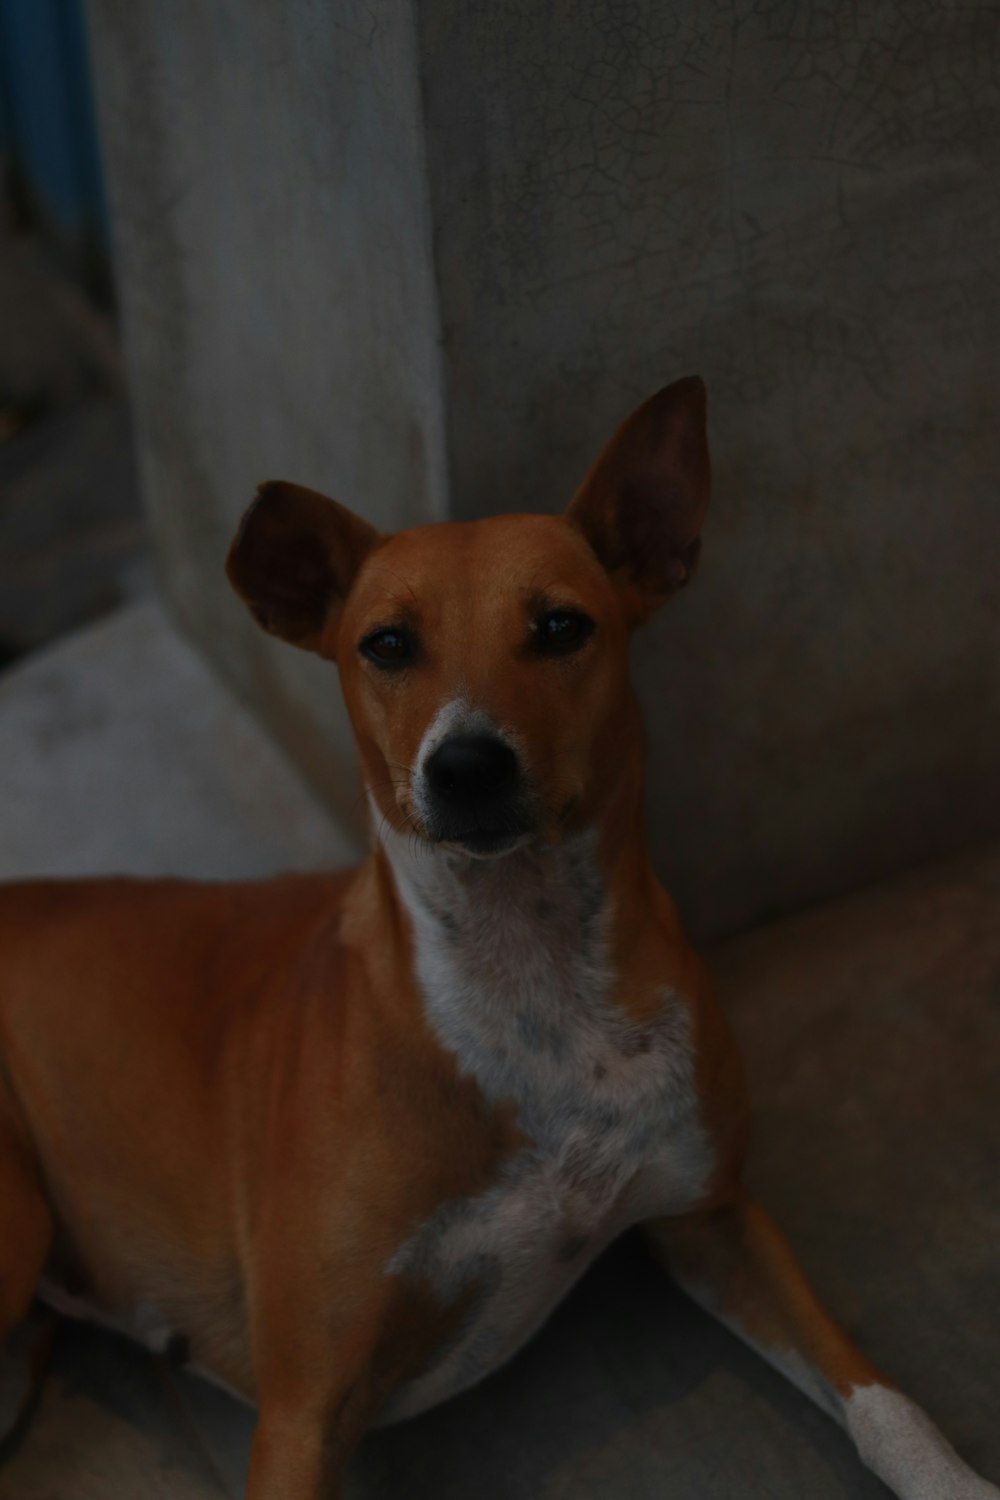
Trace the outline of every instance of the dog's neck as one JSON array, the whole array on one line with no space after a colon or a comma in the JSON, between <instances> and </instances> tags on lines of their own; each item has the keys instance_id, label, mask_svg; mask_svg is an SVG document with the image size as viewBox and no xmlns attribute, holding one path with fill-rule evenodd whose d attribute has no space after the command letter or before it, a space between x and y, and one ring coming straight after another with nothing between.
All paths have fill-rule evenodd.
<instances>
[{"instance_id":1,"label":"dog's neck","mask_svg":"<svg viewBox=\"0 0 1000 1500\"><path fill-rule=\"evenodd\" d=\"M644 859L637 797L633 819L624 820L621 801L607 811L617 819L610 831L603 821L552 846L538 840L498 858L482 859L406 837L380 820L376 858L385 861L412 929L414 966L428 1021L467 1071L475 1072L489 1094L509 1094L508 1064L524 1074L526 1054L566 1055L574 1036L612 1021L613 935L624 891L631 895L641 882L632 878L636 864Z\"/></svg>"},{"instance_id":2,"label":"dog's neck","mask_svg":"<svg viewBox=\"0 0 1000 1500\"><path fill-rule=\"evenodd\" d=\"M498 858L485 859L407 839L390 829L380 834L381 849L391 868L395 884L419 940L452 949L473 963L496 972L519 966L522 945L547 952L553 962L581 949L605 921L608 896L606 879L599 860L598 835L590 829L552 847L535 841Z\"/></svg>"}]
</instances>

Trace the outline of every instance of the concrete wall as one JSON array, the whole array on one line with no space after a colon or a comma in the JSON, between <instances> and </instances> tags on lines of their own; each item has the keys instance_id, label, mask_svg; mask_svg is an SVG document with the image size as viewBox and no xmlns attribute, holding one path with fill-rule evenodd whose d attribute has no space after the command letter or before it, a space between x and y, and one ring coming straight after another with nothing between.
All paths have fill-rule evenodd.
<instances>
[{"instance_id":1,"label":"concrete wall","mask_svg":"<svg viewBox=\"0 0 1000 1500\"><path fill-rule=\"evenodd\" d=\"M92 0L91 15L148 494L168 589L184 618L344 808L343 731L330 674L255 635L225 594L218 570L232 524L257 479L272 472L329 489L385 526L423 519L444 507L447 469L455 515L562 505L605 434L634 403L675 375L699 371L709 382L717 496L699 580L641 639L635 658L652 731L650 813L656 859L698 932L727 930L1000 831L994 760L1000 717L995 569L1000 541L997 288L1000 14L992 4L834 6L590 0L570 6L420 0L418 36L404 0L180 3ZM435 271L445 354L440 371Z\"/></svg>"},{"instance_id":2,"label":"concrete wall","mask_svg":"<svg viewBox=\"0 0 1000 1500\"><path fill-rule=\"evenodd\" d=\"M265 715L345 819L360 818L347 729L334 672L314 659L271 642L254 625L228 589L221 566L238 518L262 478L283 477L330 492L388 529L443 513L445 488L439 373L439 326L432 272L413 14L408 4L371 6L356 0L247 3L243 0L91 0L88 17L114 225L115 249L149 513L166 593L183 623Z\"/></svg>"},{"instance_id":3,"label":"concrete wall","mask_svg":"<svg viewBox=\"0 0 1000 1500\"><path fill-rule=\"evenodd\" d=\"M644 396L678 374L701 373L708 382L717 496L699 578L638 643L635 658L651 731L650 817L657 860L697 929L727 930L1000 830L997 758L1000 705L998 614L1000 298L997 284L1000 12L991 4L705 4L700 0L589 0L569 8L512 0L501 8L421 0L422 52L434 223L446 343L452 493L458 514L561 506L612 426Z\"/></svg>"}]
</instances>

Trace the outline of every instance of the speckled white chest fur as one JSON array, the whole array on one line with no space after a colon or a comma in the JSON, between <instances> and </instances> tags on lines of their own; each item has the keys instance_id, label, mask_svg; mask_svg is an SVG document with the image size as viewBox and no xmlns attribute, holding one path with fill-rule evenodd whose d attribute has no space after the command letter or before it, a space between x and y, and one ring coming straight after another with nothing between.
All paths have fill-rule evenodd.
<instances>
[{"instance_id":1,"label":"speckled white chest fur","mask_svg":"<svg viewBox=\"0 0 1000 1500\"><path fill-rule=\"evenodd\" d=\"M428 1281L444 1301L474 1284L475 1306L458 1337L437 1355L432 1367L396 1394L383 1420L412 1415L475 1383L517 1350L602 1248L627 1226L650 1214L681 1211L697 1202L711 1170L711 1148L699 1115L687 1005L668 990L656 1020L640 1026L612 1003L606 939L610 914L591 835L551 850L522 849L490 862L417 847L388 831L382 835L416 935L416 968L429 1022L490 1102L512 1102L529 1145L510 1160L499 1180L481 1196L445 1203L394 1253L386 1272Z\"/></svg>"}]
</instances>

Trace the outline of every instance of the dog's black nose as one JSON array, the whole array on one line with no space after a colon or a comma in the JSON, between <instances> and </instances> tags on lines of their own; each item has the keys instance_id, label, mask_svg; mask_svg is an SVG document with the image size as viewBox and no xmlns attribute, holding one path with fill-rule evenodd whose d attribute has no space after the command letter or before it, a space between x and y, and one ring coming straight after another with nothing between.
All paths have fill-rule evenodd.
<instances>
[{"instance_id":1,"label":"dog's black nose","mask_svg":"<svg viewBox=\"0 0 1000 1500\"><path fill-rule=\"evenodd\" d=\"M429 788L440 805L473 810L482 817L505 803L516 789L518 778L518 759L510 747L494 735L452 735L443 741L427 760L425 772Z\"/></svg>"},{"instance_id":2,"label":"dog's black nose","mask_svg":"<svg viewBox=\"0 0 1000 1500\"><path fill-rule=\"evenodd\" d=\"M451 734L429 755L423 770L428 802L425 819L429 839L462 846L470 853L493 856L507 851L532 830L532 821L529 797L517 755L497 734Z\"/></svg>"}]
</instances>

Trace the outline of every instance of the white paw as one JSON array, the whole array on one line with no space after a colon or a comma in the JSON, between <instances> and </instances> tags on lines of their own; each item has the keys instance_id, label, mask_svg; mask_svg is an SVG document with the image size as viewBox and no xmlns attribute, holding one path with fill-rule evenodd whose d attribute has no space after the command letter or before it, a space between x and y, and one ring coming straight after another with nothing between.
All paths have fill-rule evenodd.
<instances>
[{"instance_id":1,"label":"white paw","mask_svg":"<svg viewBox=\"0 0 1000 1500\"><path fill-rule=\"evenodd\" d=\"M923 1410L900 1393L883 1385L856 1387L845 1404L846 1424L862 1459L901 1500L1000 1500L1000 1490L968 1468Z\"/></svg>"}]
</instances>

